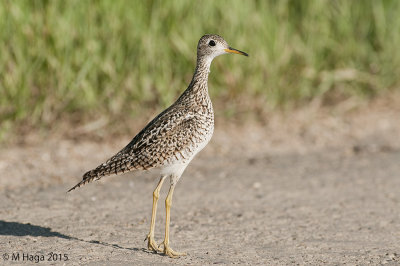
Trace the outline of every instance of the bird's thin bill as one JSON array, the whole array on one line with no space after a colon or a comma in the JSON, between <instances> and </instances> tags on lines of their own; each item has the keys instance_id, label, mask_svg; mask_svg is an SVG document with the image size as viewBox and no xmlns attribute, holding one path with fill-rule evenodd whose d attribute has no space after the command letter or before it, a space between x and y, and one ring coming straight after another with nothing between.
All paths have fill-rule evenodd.
<instances>
[{"instance_id":1,"label":"bird's thin bill","mask_svg":"<svg viewBox=\"0 0 400 266\"><path fill-rule=\"evenodd\" d=\"M229 53L233 53L240 54L245 56L249 56L248 54L242 51L235 49L231 47L230 47L227 49L224 50Z\"/></svg>"}]
</instances>

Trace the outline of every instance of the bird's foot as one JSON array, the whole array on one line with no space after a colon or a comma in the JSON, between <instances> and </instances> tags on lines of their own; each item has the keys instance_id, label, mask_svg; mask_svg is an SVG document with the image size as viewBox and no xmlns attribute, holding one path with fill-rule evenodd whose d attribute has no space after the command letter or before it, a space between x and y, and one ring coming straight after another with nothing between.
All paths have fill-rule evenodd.
<instances>
[{"instance_id":1,"label":"bird's foot","mask_svg":"<svg viewBox=\"0 0 400 266\"><path fill-rule=\"evenodd\" d=\"M166 244L164 240L160 245L160 246L163 245L164 247L164 248L162 252L166 255L172 258L180 258L178 257L183 256L188 255L184 252L178 252L171 249L173 248L170 248L169 244Z\"/></svg>"},{"instance_id":2,"label":"bird's foot","mask_svg":"<svg viewBox=\"0 0 400 266\"><path fill-rule=\"evenodd\" d=\"M158 252L163 252L163 249L159 248L159 247L156 243L154 239L154 237L149 234L149 235L146 236L145 241L148 240L148 249L155 252L160 251Z\"/></svg>"}]
</instances>

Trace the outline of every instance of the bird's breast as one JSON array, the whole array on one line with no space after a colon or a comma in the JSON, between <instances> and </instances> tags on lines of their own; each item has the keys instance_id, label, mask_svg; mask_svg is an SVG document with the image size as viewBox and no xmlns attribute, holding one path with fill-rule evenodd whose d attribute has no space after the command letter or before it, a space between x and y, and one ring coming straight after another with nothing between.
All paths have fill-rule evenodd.
<instances>
[{"instance_id":1,"label":"bird's breast","mask_svg":"<svg viewBox=\"0 0 400 266\"><path fill-rule=\"evenodd\" d=\"M187 134L184 138L179 141L179 147L175 147L176 151L167 163L167 165L180 164L188 164L195 156L198 153L209 143L213 134L214 128L214 119L213 115L209 116L202 115L200 116L196 115L194 119L195 122L194 125L189 128Z\"/></svg>"}]
</instances>

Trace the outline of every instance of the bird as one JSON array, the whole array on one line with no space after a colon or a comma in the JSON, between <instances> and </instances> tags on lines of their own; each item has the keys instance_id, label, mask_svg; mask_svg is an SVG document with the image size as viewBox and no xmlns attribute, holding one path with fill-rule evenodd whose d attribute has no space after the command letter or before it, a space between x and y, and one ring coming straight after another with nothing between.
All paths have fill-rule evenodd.
<instances>
[{"instance_id":1,"label":"bird","mask_svg":"<svg viewBox=\"0 0 400 266\"><path fill-rule=\"evenodd\" d=\"M152 120L121 150L105 162L101 164L96 168L85 173L82 180L67 191L69 192L83 185L106 176L116 175L131 171L159 169L160 173L159 181L153 193L153 200L150 232L146 237L148 249L154 252L159 252L172 258L177 258L187 253L174 251L170 246L169 237L170 212L172 205L172 198L175 187L185 169L194 157L199 152L209 143L214 131L214 112L208 89L208 78L212 61L217 56L230 53L248 56L245 52L232 48L221 36L214 34L206 34L200 38L197 47L197 56L196 67L190 84L175 102L163 111ZM170 180L170 186L165 201L166 216L165 225L165 237L163 242L159 245L155 242L154 235L157 205L162 185L168 176Z\"/></svg>"}]
</instances>

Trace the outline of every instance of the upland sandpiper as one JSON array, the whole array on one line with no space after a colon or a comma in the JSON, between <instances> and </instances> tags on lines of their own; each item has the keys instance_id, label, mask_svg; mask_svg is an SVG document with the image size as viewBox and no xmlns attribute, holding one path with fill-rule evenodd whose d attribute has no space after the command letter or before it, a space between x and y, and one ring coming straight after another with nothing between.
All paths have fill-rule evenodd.
<instances>
[{"instance_id":1,"label":"upland sandpiper","mask_svg":"<svg viewBox=\"0 0 400 266\"><path fill-rule=\"evenodd\" d=\"M169 107L157 116L142 130L136 135L128 145L104 163L84 174L82 181L69 190L70 191L93 180L97 180L108 175L124 173L130 171L157 168L161 169L161 176L158 184L153 193L153 204L150 231L146 238L148 242L148 249L161 252L174 258L187 254L174 251L170 248L169 239L170 212L174 189L184 170L197 153L205 147L212 137L214 126L214 113L208 90L208 77L212 60L217 56L228 53L234 53L249 56L244 52L231 48L223 38L217 35L203 35L197 44L197 63L194 75L188 87L178 99ZM163 249L158 246L154 239L154 232L157 204L161 187L166 177L170 177L170 187L165 202L166 211L165 238L162 243Z\"/></svg>"}]
</instances>

